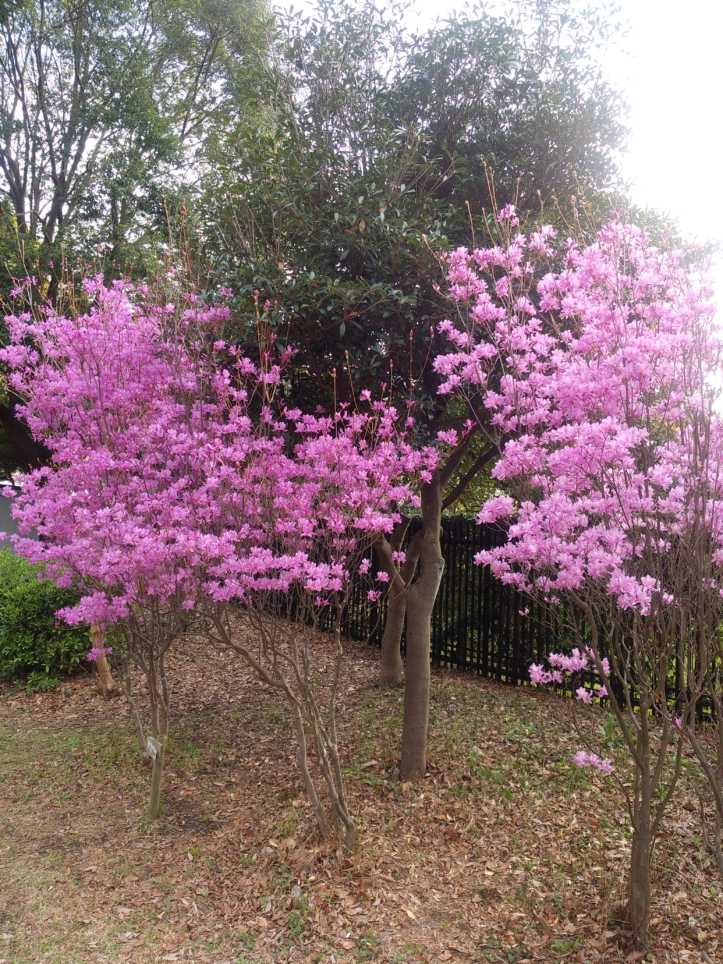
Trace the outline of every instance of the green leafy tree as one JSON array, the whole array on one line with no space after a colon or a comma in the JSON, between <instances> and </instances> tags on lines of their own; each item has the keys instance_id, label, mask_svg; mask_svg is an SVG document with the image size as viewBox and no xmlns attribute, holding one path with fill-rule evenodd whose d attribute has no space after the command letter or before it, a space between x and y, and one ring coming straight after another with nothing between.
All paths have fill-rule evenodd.
<instances>
[{"instance_id":1,"label":"green leafy tree","mask_svg":"<svg viewBox=\"0 0 723 964\"><path fill-rule=\"evenodd\" d=\"M109 250L111 256L122 257L126 246L146 241L159 232L163 194L182 190L207 126L236 120L247 104L265 37L262 0L58 0L16 0L5 5L0 20L0 190L12 207L20 239L41 243L40 268L59 255L60 243L84 256Z\"/></svg>"},{"instance_id":2,"label":"green leafy tree","mask_svg":"<svg viewBox=\"0 0 723 964\"><path fill-rule=\"evenodd\" d=\"M599 11L580 14L572 0L521 0L513 13L495 17L482 6L415 37L403 29L403 7L320 0L313 15L291 14L280 20L264 90L265 108L254 122L237 125L218 145L203 207L219 274L234 281L242 340L255 338L254 291L269 299L269 315L277 315L279 331L297 349L298 401L334 404L325 388L335 370L336 401L351 401L361 389L412 401L425 434L461 425L470 413L447 408L436 392L437 378L428 363L435 325L451 310L436 288L442 278L436 252L494 234L496 205L515 200L524 218L536 218L543 207L553 208L563 230L576 205L572 195L586 194L585 211L591 214L617 184L616 157L625 135L621 97L604 79L600 59L615 25ZM400 641L406 617L406 684L401 773L408 778L424 772L428 709L430 620L444 565L439 545L441 512L458 500L495 456L473 433L422 491L423 528L407 549L404 596L389 599L380 682L395 683L401 679ZM382 554L402 547L408 522L402 522L392 538L377 547Z\"/></svg>"},{"instance_id":3,"label":"green leafy tree","mask_svg":"<svg viewBox=\"0 0 723 964\"><path fill-rule=\"evenodd\" d=\"M0 7L0 295L8 296L13 275L36 277L39 295L56 301L69 267L89 262L108 273L152 274L168 233L167 221L181 205L200 169L202 150L217 126L226 129L254 108L259 72L264 69L269 20L263 0L11 0ZM0 399L0 461L4 470L36 466L45 455L15 420L13 398Z\"/></svg>"}]
</instances>

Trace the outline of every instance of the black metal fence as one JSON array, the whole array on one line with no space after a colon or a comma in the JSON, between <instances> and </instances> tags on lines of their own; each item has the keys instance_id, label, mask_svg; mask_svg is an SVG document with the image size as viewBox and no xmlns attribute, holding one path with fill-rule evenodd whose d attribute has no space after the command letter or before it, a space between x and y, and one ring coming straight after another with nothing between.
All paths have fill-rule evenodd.
<instances>
[{"instance_id":1,"label":"black metal fence","mask_svg":"<svg viewBox=\"0 0 723 964\"><path fill-rule=\"evenodd\" d=\"M505 538L497 527L476 524L463 516L444 519L441 546L445 562L445 569L432 618L431 656L434 663L441 666L463 670L515 684L529 681L529 663L543 661L548 653L573 644L564 629L556 626L553 613L496 579L487 567L476 565L474 559L477 553L500 544ZM384 629L384 606L369 604L366 597L369 586L360 580L353 590L345 621L344 632L355 639L366 639L380 647ZM410 525L408 538L412 537L422 523L415 521Z\"/></svg>"},{"instance_id":2,"label":"black metal fence","mask_svg":"<svg viewBox=\"0 0 723 964\"><path fill-rule=\"evenodd\" d=\"M487 566L475 565L476 553L504 543L505 537L498 527L477 524L464 516L443 519L441 547L445 562L445 569L432 617L431 636L431 660L437 665L469 672L513 685L530 684L529 667L532 662L543 663L550 652L569 652L575 643L567 605L546 607L497 580ZM367 602L369 583L361 579L353 588L343 627L345 635L380 646L384 630L384 606ZM710 720L712 712L710 700L705 696L697 705L698 720ZM679 688L678 680L671 678L667 688L671 707L675 703ZM593 682L594 674L584 672L574 685ZM624 699L621 685L613 678L611 683L619 700ZM409 528L407 540L422 526L420 521L413 521ZM556 690L572 695L567 683ZM372 569L379 568L372 559ZM580 628L585 636L584 622Z\"/></svg>"},{"instance_id":3,"label":"black metal fence","mask_svg":"<svg viewBox=\"0 0 723 964\"><path fill-rule=\"evenodd\" d=\"M542 664L551 652L569 652L578 639L572 629L569 605L563 602L553 607L547 607L497 580L488 567L475 564L475 555L505 542L505 534L497 527L477 524L464 516L443 519L441 549L446 565L433 612L431 628L431 662L439 666L465 671L514 685L530 684L529 667L532 662ZM385 620L384 602L369 602L367 595L373 583L370 577L360 577L353 586L348 606L343 616L342 634L381 647ZM593 671L586 671L554 689L571 697L574 686L593 683L597 678ZM696 710L699 721L710 722L714 716L711 698L704 696L697 701ZM674 706L679 698L681 684L673 670L666 686L669 705ZM331 629L333 613L328 609L317 616L317 626L323 630ZM618 701L624 700L622 684L613 677L610 682ZM412 520L407 533L407 543L422 525L420 520ZM381 567L372 553L370 570L372 574ZM587 633L583 619L578 624L584 641ZM637 695L631 691L632 702L637 705Z\"/></svg>"}]
</instances>

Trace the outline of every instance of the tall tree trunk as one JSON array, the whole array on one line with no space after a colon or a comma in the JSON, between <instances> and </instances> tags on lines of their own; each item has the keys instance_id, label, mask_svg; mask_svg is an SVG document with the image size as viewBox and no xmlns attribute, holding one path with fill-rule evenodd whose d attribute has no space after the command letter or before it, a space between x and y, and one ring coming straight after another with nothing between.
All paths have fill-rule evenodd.
<instances>
[{"instance_id":1,"label":"tall tree trunk","mask_svg":"<svg viewBox=\"0 0 723 964\"><path fill-rule=\"evenodd\" d=\"M401 640L404 627L406 608L406 594L392 588L386 611L385 627L382 641L379 685L382 689L397 686L402 683L403 669L401 654ZM410 522L409 518L403 517L396 526L389 540L389 549L398 552L401 548ZM412 576L417 561L410 558L409 563L398 567L406 584Z\"/></svg>"},{"instance_id":2,"label":"tall tree trunk","mask_svg":"<svg viewBox=\"0 0 723 964\"><path fill-rule=\"evenodd\" d=\"M404 713L400 769L403 780L417 780L423 778L426 768L426 750L429 709L431 618L444 567L440 544L442 501L442 488L439 473L435 472L431 481L423 486L421 493L423 528L420 533L419 573L407 590L406 663Z\"/></svg>"},{"instance_id":3,"label":"tall tree trunk","mask_svg":"<svg viewBox=\"0 0 723 964\"><path fill-rule=\"evenodd\" d=\"M379 675L379 685L382 689L397 686L402 683L403 669L401 654L401 641L405 620L407 604L406 594L394 594L393 589L387 605L384 633L382 639L380 668Z\"/></svg>"}]
</instances>

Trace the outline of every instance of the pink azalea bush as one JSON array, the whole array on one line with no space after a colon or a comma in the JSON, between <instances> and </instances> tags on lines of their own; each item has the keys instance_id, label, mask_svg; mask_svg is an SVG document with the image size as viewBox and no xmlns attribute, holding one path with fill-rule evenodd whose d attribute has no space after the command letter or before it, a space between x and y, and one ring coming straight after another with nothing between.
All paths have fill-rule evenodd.
<instances>
[{"instance_id":1,"label":"pink azalea bush","mask_svg":"<svg viewBox=\"0 0 723 964\"><path fill-rule=\"evenodd\" d=\"M6 319L12 340L1 356L9 368L9 385L24 401L20 413L51 452L51 464L27 476L12 509L22 534L16 548L37 563L60 585L78 584L84 592L79 605L60 613L68 622L94 622L121 632L124 650L144 672L151 697L153 735L163 743L167 734L171 688L166 673L166 655L175 640L191 631L240 653L266 682L283 692L294 712L300 744L300 765L323 830L327 826L305 762L306 727L310 728L335 811L353 845L353 824L345 807L333 718L327 727L313 693L313 661L308 648L297 649L299 622L313 624L321 607L334 608L336 636L353 577L374 540L395 525L401 506L414 501L410 484L434 471L434 452L415 450L406 438L409 419L382 400L366 400L363 411L344 407L335 413L310 415L285 407L281 374L288 357L267 331L258 362L247 358L223 338L229 312L223 300L206 305L191 291L177 304L163 302L150 288L86 281L87 311L66 318L49 309ZM253 616L262 641L261 654L237 643L234 622L239 603ZM287 627L284 653L266 617ZM133 708L139 742L144 743L143 725ZM129 673L125 672L126 693L133 707Z\"/></svg>"},{"instance_id":2,"label":"pink azalea bush","mask_svg":"<svg viewBox=\"0 0 723 964\"><path fill-rule=\"evenodd\" d=\"M500 453L492 474L501 489L482 506L478 521L503 525L508 536L502 545L477 556L499 579L539 598L553 609L566 600L579 643L572 657L550 656L551 670L532 667L534 682L559 682L561 672L589 668L597 674L619 726L636 774L631 793L623 782L633 828L629 914L637 943L645 944L649 917L649 850L680 771L680 741L673 741L675 724L665 690L671 679L677 681L683 721L690 719L705 678L707 658L700 642L716 635L720 623L723 549L723 425L714 405L721 382L721 337L705 278L688 264L686 252L655 247L643 231L614 217L589 244L570 239L560 244L550 226L524 235L512 207L499 214L499 243L483 251L460 249L448 256L449 292L459 316L442 324L450 350L435 359L443 393L454 393L464 400ZM651 711L661 720L654 746L651 740ZM590 703L593 693L582 686L577 697Z\"/></svg>"}]
</instances>

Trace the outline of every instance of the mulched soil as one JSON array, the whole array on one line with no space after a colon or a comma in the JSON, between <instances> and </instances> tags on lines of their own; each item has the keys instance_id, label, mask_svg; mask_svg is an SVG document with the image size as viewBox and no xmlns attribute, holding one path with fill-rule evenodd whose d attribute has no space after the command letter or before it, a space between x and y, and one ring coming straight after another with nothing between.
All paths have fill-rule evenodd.
<instances>
[{"instance_id":1,"label":"mulched soil","mask_svg":"<svg viewBox=\"0 0 723 964\"><path fill-rule=\"evenodd\" d=\"M421 785L401 785L388 777L396 761L401 724L402 692L376 689L378 653L363 644L349 644L340 703L340 729L351 807L359 823L359 852L346 858L337 842L319 839L296 768L294 743L287 710L236 658L187 643L179 648L170 664L174 716L167 754L162 820L149 828L142 819L151 777L139 757L123 700L103 701L90 676L71 679L49 695L0 690L0 962L214 962L444 962L636 961L617 916L624 897L630 823L612 779L571 765L578 742L572 730L572 703L549 693L516 688L442 671L433 673L428 775ZM723 884L700 838L699 808L691 786L683 784L657 843L654 859L653 941L647 961L723 961ZM328 667L329 641L320 636L315 649L322 670ZM592 729L605 720L601 711L583 707L583 718ZM614 745L608 752L623 769L625 758Z\"/></svg>"}]
</instances>

